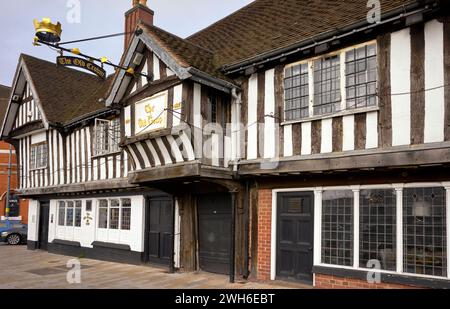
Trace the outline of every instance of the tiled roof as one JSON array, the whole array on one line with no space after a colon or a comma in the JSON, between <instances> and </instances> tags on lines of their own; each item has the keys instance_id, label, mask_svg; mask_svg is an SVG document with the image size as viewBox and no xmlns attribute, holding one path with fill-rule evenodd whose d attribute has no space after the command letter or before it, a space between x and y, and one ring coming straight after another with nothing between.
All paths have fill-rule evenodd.
<instances>
[{"instance_id":1,"label":"tiled roof","mask_svg":"<svg viewBox=\"0 0 450 309\"><path fill-rule=\"evenodd\" d=\"M108 78L106 81L94 75L65 67L58 66L54 63L30 56L22 54L21 56L28 70L47 119L51 124L65 124L76 118L96 111L105 108L105 103L99 100L106 96L106 92L110 83L113 78Z\"/></svg>"},{"instance_id":2,"label":"tiled roof","mask_svg":"<svg viewBox=\"0 0 450 309\"><path fill-rule=\"evenodd\" d=\"M349 26L365 20L368 12L367 0L257 0L252 3L186 39L189 42L207 49L215 54L217 62L221 65L231 65L273 50L289 46L312 38L319 35ZM416 1L410 0L388 0L381 2L382 14Z\"/></svg>"},{"instance_id":3,"label":"tiled roof","mask_svg":"<svg viewBox=\"0 0 450 309\"><path fill-rule=\"evenodd\" d=\"M10 96L11 88L3 85L0 85L0 123L2 123L5 115L8 104L9 96Z\"/></svg>"}]
</instances>

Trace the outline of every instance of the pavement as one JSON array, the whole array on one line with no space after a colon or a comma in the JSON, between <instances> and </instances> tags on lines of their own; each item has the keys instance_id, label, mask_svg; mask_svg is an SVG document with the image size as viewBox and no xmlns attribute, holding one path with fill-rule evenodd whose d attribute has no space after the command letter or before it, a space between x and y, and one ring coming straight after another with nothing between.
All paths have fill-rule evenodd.
<instances>
[{"instance_id":1,"label":"pavement","mask_svg":"<svg viewBox=\"0 0 450 309\"><path fill-rule=\"evenodd\" d=\"M286 289L307 288L311 287L292 283L282 282L267 283L247 281L230 284L227 276L202 272L169 274L166 269L144 265L140 266L131 265L87 259L75 259L71 257L53 254L43 251L28 251L25 246L11 246L0 243L0 289L108 289L112 288L121 289ZM81 270L78 277L73 267L68 269L67 262L80 262ZM77 282L80 277L80 283L69 283L67 279L72 282Z\"/></svg>"}]
</instances>

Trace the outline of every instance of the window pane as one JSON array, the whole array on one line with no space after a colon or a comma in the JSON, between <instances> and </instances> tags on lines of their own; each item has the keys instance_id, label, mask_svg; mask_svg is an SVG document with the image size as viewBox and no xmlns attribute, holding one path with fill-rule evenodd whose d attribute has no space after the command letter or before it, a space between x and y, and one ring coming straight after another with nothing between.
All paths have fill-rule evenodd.
<instances>
[{"instance_id":1,"label":"window pane","mask_svg":"<svg viewBox=\"0 0 450 309\"><path fill-rule=\"evenodd\" d=\"M75 227L81 227L81 221L82 205L81 201L76 201L75 204Z\"/></svg>"},{"instance_id":2,"label":"window pane","mask_svg":"<svg viewBox=\"0 0 450 309\"><path fill-rule=\"evenodd\" d=\"M131 199L122 199L122 209L121 228L123 230L130 230L131 216Z\"/></svg>"},{"instance_id":3,"label":"window pane","mask_svg":"<svg viewBox=\"0 0 450 309\"><path fill-rule=\"evenodd\" d=\"M111 200L110 203L110 208L109 227L111 229L118 229L119 227L119 215L120 207L119 200Z\"/></svg>"},{"instance_id":4,"label":"window pane","mask_svg":"<svg viewBox=\"0 0 450 309\"><path fill-rule=\"evenodd\" d=\"M67 203L66 218L66 226L73 226L74 224L74 204L72 201L68 201Z\"/></svg>"},{"instance_id":5,"label":"window pane","mask_svg":"<svg viewBox=\"0 0 450 309\"><path fill-rule=\"evenodd\" d=\"M377 97L376 98L377 65L376 44L373 44L346 52L346 80L347 94L351 93L347 98L347 103L346 105L347 109L356 108L361 108L376 105ZM356 92L348 92L352 89L355 89L356 85Z\"/></svg>"},{"instance_id":6,"label":"window pane","mask_svg":"<svg viewBox=\"0 0 450 309\"><path fill-rule=\"evenodd\" d=\"M353 193L351 190L339 190L335 191L325 191L323 194L322 205L323 209L322 218L322 263L338 265L351 266L353 262Z\"/></svg>"},{"instance_id":7,"label":"window pane","mask_svg":"<svg viewBox=\"0 0 450 309\"><path fill-rule=\"evenodd\" d=\"M405 273L411 273L446 277L447 274L446 243L446 218L445 201L446 197L444 188L438 187L433 188L408 188L403 190L403 237L404 247L403 268Z\"/></svg>"},{"instance_id":8,"label":"window pane","mask_svg":"<svg viewBox=\"0 0 450 309\"><path fill-rule=\"evenodd\" d=\"M97 227L105 229L107 228L108 210L108 201L106 200L99 200L99 226Z\"/></svg>"},{"instance_id":9,"label":"window pane","mask_svg":"<svg viewBox=\"0 0 450 309\"><path fill-rule=\"evenodd\" d=\"M285 79L284 83L285 87L285 120L295 120L307 117L309 116L309 88L308 65L307 63L296 65L290 68L285 70Z\"/></svg>"},{"instance_id":10,"label":"window pane","mask_svg":"<svg viewBox=\"0 0 450 309\"><path fill-rule=\"evenodd\" d=\"M375 189L371 190L360 190L360 267L368 267L369 260L375 260L379 261L381 265L381 269L395 271L396 269L396 198L395 191L391 189Z\"/></svg>"},{"instance_id":11,"label":"window pane","mask_svg":"<svg viewBox=\"0 0 450 309\"><path fill-rule=\"evenodd\" d=\"M65 224L65 203L64 201L60 201L59 203L58 218L58 225L60 226L64 226Z\"/></svg>"},{"instance_id":12,"label":"window pane","mask_svg":"<svg viewBox=\"0 0 450 309\"><path fill-rule=\"evenodd\" d=\"M318 115L329 114L340 110L341 93L340 92L340 55L319 59L314 62L314 82L315 80L314 89L315 89L314 96L314 115Z\"/></svg>"}]
</instances>

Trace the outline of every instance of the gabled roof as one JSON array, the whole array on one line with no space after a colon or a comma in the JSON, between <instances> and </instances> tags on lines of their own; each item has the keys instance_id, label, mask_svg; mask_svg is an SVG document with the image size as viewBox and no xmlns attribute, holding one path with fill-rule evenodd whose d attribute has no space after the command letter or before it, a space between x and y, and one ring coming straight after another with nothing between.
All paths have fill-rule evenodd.
<instances>
[{"instance_id":1,"label":"gabled roof","mask_svg":"<svg viewBox=\"0 0 450 309\"><path fill-rule=\"evenodd\" d=\"M44 113L48 122L55 125L64 125L79 117L93 112L105 108L105 104L102 100L106 94L111 78L104 80L94 75L73 69L65 67L58 66L54 63L26 55L21 55L35 89Z\"/></svg>"},{"instance_id":2,"label":"gabled roof","mask_svg":"<svg viewBox=\"0 0 450 309\"><path fill-rule=\"evenodd\" d=\"M0 85L0 123L4 118L7 108L10 95L11 91L11 88L3 85Z\"/></svg>"},{"instance_id":3,"label":"gabled roof","mask_svg":"<svg viewBox=\"0 0 450 309\"><path fill-rule=\"evenodd\" d=\"M262 54L313 38L319 35L347 27L366 20L369 11L368 0L256 0L245 7L204 29L190 36L185 40L209 50L215 54L220 65L231 65L257 56ZM381 2L381 9L383 14L417 1L413 0L390 0Z\"/></svg>"}]
</instances>

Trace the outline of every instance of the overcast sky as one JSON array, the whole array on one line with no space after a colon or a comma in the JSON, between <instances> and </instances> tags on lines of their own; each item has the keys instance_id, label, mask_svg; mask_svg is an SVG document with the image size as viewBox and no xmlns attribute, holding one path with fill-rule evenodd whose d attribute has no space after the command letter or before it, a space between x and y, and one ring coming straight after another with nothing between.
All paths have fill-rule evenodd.
<instances>
[{"instance_id":1,"label":"overcast sky","mask_svg":"<svg viewBox=\"0 0 450 309\"><path fill-rule=\"evenodd\" d=\"M3 35L0 45L0 84L11 85L20 53L24 53L55 62L56 53L45 46L35 47L31 45L34 35L33 18L49 17L54 21L60 21L63 29L62 41L67 41L96 36L124 32L124 12L131 8L132 0L17 0L11 1L1 0L0 5L0 25ZM253 1L251 0L148 0L148 6L155 11L154 21L155 25L179 36L185 37L200 30ZM123 49L123 37L78 44L71 47L78 47L84 53L98 57L105 56L116 64L119 60ZM76 11L72 5L78 2L81 4L80 17L78 24Z\"/></svg>"}]
</instances>

